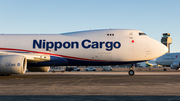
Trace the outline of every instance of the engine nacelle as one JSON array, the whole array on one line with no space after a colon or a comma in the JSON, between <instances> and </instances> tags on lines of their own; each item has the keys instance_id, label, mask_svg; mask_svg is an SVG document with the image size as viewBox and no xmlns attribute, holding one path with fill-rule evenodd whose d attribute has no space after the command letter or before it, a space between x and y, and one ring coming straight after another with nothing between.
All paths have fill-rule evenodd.
<instances>
[{"instance_id":1,"label":"engine nacelle","mask_svg":"<svg viewBox=\"0 0 180 101\"><path fill-rule=\"evenodd\" d=\"M0 73L11 74L24 74L26 71L27 65L27 61L26 57L18 55L2 55L4 56L0 56Z\"/></svg>"},{"instance_id":2,"label":"engine nacelle","mask_svg":"<svg viewBox=\"0 0 180 101\"><path fill-rule=\"evenodd\" d=\"M176 61L171 64L171 69L178 69L180 66L180 62L178 61Z\"/></svg>"},{"instance_id":3,"label":"engine nacelle","mask_svg":"<svg viewBox=\"0 0 180 101\"><path fill-rule=\"evenodd\" d=\"M172 64L170 65L171 69L177 69L177 67L174 67Z\"/></svg>"},{"instance_id":4,"label":"engine nacelle","mask_svg":"<svg viewBox=\"0 0 180 101\"><path fill-rule=\"evenodd\" d=\"M50 70L50 66L40 66L38 67L27 67L28 71L33 72L48 72Z\"/></svg>"},{"instance_id":5,"label":"engine nacelle","mask_svg":"<svg viewBox=\"0 0 180 101\"><path fill-rule=\"evenodd\" d=\"M180 67L180 62L178 61L176 61L172 63L172 66L175 67Z\"/></svg>"}]
</instances>

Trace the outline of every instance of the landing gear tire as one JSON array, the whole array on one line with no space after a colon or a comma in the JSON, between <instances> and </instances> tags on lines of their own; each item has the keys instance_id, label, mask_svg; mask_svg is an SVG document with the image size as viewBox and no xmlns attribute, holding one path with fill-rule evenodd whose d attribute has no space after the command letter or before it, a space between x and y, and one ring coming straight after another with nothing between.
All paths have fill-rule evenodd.
<instances>
[{"instance_id":1,"label":"landing gear tire","mask_svg":"<svg viewBox=\"0 0 180 101\"><path fill-rule=\"evenodd\" d=\"M129 76L133 76L135 74L134 70L129 70L128 74L129 72Z\"/></svg>"},{"instance_id":2,"label":"landing gear tire","mask_svg":"<svg viewBox=\"0 0 180 101\"><path fill-rule=\"evenodd\" d=\"M162 70L167 71L167 69L165 68Z\"/></svg>"}]
</instances>

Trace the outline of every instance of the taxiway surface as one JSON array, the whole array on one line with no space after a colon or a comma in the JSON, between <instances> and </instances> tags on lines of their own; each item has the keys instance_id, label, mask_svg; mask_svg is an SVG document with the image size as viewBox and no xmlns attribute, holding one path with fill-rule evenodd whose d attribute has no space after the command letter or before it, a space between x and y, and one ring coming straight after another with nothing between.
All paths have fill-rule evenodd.
<instances>
[{"instance_id":1,"label":"taxiway surface","mask_svg":"<svg viewBox=\"0 0 180 101\"><path fill-rule=\"evenodd\" d=\"M52 72L42 73L39 72L35 73L28 72L23 75L3 76L0 77L0 100L6 101L15 100L13 101L20 100L40 100L38 101L45 100L51 100L72 101L85 101L83 100L90 101L98 100L103 101L117 101L118 99L129 100L157 100L155 101L163 100L161 101L168 100L180 100L180 72L136 72L135 76L130 76L125 72L68 72L60 73L62 72L50 73Z\"/></svg>"}]
</instances>

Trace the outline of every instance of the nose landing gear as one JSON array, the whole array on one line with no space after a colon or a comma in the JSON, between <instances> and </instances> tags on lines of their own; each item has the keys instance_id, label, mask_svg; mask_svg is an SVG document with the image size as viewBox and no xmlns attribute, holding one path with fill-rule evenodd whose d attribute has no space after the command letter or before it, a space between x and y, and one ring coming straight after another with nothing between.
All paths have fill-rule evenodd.
<instances>
[{"instance_id":1,"label":"nose landing gear","mask_svg":"<svg viewBox=\"0 0 180 101\"><path fill-rule=\"evenodd\" d=\"M128 70L130 71L128 72L130 76L133 76L135 73L135 71L131 69L132 70Z\"/></svg>"},{"instance_id":2,"label":"nose landing gear","mask_svg":"<svg viewBox=\"0 0 180 101\"><path fill-rule=\"evenodd\" d=\"M134 69L135 71L135 65L137 64L132 64L132 68L131 66L130 69L128 72L129 76L133 76L135 73Z\"/></svg>"},{"instance_id":3,"label":"nose landing gear","mask_svg":"<svg viewBox=\"0 0 180 101\"><path fill-rule=\"evenodd\" d=\"M167 71L166 67L165 65L163 70L166 71Z\"/></svg>"}]
</instances>

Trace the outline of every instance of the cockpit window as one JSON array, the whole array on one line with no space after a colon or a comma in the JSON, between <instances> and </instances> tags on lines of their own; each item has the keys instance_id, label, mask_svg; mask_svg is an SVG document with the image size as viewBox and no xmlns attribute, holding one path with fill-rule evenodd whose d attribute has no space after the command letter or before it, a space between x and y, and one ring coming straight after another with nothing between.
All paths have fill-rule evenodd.
<instances>
[{"instance_id":1,"label":"cockpit window","mask_svg":"<svg viewBox=\"0 0 180 101\"><path fill-rule=\"evenodd\" d=\"M139 35L147 35L144 33L139 33Z\"/></svg>"}]
</instances>

